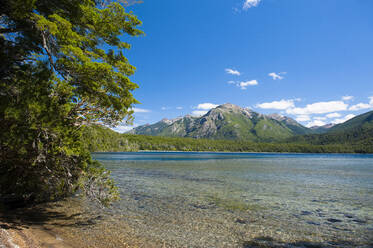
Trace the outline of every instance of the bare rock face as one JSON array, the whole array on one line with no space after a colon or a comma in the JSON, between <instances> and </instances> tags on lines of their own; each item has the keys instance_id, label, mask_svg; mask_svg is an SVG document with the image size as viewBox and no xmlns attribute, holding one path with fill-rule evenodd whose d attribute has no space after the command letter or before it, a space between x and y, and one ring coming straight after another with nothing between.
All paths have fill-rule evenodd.
<instances>
[{"instance_id":1,"label":"bare rock face","mask_svg":"<svg viewBox=\"0 0 373 248\"><path fill-rule=\"evenodd\" d=\"M282 121L288 117L285 117L285 116L275 113L273 114L268 115L268 117L279 121Z\"/></svg>"},{"instance_id":2,"label":"bare rock face","mask_svg":"<svg viewBox=\"0 0 373 248\"><path fill-rule=\"evenodd\" d=\"M162 119L161 122L162 122L169 125L172 124L172 121L166 118Z\"/></svg>"},{"instance_id":3,"label":"bare rock face","mask_svg":"<svg viewBox=\"0 0 373 248\"><path fill-rule=\"evenodd\" d=\"M240 111L242 108L237 105L231 104L232 103L228 103L220 105L216 108L223 109L236 111Z\"/></svg>"}]
</instances>

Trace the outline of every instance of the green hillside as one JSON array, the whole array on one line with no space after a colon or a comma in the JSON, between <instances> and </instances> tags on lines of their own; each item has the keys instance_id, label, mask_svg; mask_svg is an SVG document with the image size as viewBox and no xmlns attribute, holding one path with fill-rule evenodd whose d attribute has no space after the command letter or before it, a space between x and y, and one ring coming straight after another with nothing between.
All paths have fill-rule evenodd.
<instances>
[{"instance_id":1,"label":"green hillside","mask_svg":"<svg viewBox=\"0 0 373 248\"><path fill-rule=\"evenodd\" d=\"M357 116L343 123L330 128L328 132L323 134L318 134L299 136L293 137L287 140L292 143L297 143L317 145L324 145L337 144L348 145L353 146L356 151L366 152L373 153L373 111Z\"/></svg>"},{"instance_id":2,"label":"green hillside","mask_svg":"<svg viewBox=\"0 0 373 248\"><path fill-rule=\"evenodd\" d=\"M373 111L371 111L357 116L343 123L333 126L335 127L330 128L329 132L339 132L355 130L360 130L364 129L364 130L373 128Z\"/></svg>"}]
</instances>

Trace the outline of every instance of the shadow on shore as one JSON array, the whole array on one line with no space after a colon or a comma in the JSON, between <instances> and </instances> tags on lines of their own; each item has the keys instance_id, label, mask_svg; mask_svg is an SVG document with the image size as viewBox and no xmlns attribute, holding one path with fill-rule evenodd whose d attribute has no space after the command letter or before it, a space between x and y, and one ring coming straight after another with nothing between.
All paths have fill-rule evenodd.
<instances>
[{"instance_id":1,"label":"shadow on shore","mask_svg":"<svg viewBox=\"0 0 373 248\"><path fill-rule=\"evenodd\" d=\"M72 227L78 227L94 225L98 220L102 218L100 215L90 215L78 208L68 208L60 203L50 203L48 204L42 204L34 206L17 208L1 207L0 210L0 228L7 229L14 229L19 230L33 226L45 226L43 227L48 230L47 226Z\"/></svg>"}]
</instances>

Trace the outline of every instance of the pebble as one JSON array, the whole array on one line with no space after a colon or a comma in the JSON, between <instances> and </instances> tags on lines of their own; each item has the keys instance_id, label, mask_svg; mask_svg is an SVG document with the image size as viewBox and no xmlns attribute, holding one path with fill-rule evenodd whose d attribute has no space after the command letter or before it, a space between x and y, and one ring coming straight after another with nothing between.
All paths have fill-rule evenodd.
<instances>
[{"instance_id":1,"label":"pebble","mask_svg":"<svg viewBox=\"0 0 373 248\"><path fill-rule=\"evenodd\" d=\"M319 226L321 224L316 222L311 221L307 221L308 224L315 225Z\"/></svg>"},{"instance_id":2,"label":"pebble","mask_svg":"<svg viewBox=\"0 0 373 248\"><path fill-rule=\"evenodd\" d=\"M333 218L329 218L326 220L333 223L337 223L342 222L341 220Z\"/></svg>"},{"instance_id":3,"label":"pebble","mask_svg":"<svg viewBox=\"0 0 373 248\"><path fill-rule=\"evenodd\" d=\"M354 216L349 214L345 214L345 217L348 218L353 218Z\"/></svg>"},{"instance_id":4,"label":"pebble","mask_svg":"<svg viewBox=\"0 0 373 248\"><path fill-rule=\"evenodd\" d=\"M360 224L365 224L366 222L366 221L359 219L354 219L353 221Z\"/></svg>"},{"instance_id":5,"label":"pebble","mask_svg":"<svg viewBox=\"0 0 373 248\"><path fill-rule=\"evenodd\" d=\"M243 219L237 218L235 222L241 224L247 224L247 221Z\"/></svg>"}]
</instances>

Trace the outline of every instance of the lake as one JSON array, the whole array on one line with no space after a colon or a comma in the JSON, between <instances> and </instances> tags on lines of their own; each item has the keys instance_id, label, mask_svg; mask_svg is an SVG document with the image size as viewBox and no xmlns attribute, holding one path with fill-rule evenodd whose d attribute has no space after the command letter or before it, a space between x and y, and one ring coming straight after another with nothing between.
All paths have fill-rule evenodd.
<instances>
[{"instance_id":1,"label":"lake","mask_svg":"<svg viewBox=\"0 0 373 248\"><path fill-rule=\"evenodd\" d=\"M81 201L73 199L55 203L43 218L43 228L65 242L62 247L259 247L373 247L373 155L318 154L225 153L138 152L136 153L94 153L93 157L110 169L120 191L122 199L110 209L99 209L82 205Z\"/></svg>"},{"instance_id":2,"label":"lake","mask_svg":"<svg viewBox=\"0 0 373 248\"><path fill-rule=\"evenodd\" d=\"M115 220L124 222L132 229L129 234L149 244L163 244L174 247L320 247L373 247L373 155L301 154L211 153L157 152L139 152L137 153L96 153L92 156L101 162L110 170L120 189L122 200L115 205L110 214Z\"/></svg>"}]
</instances>

